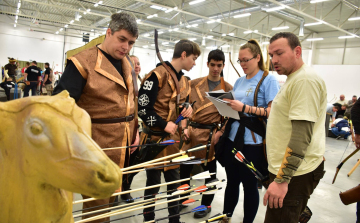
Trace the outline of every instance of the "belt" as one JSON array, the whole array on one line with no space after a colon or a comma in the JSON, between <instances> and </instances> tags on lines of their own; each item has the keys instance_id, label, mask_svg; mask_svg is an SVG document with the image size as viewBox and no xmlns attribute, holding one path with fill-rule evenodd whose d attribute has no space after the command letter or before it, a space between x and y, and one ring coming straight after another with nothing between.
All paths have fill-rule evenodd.
<instances>
[{"instance_id":1,"label":"belt","mask_svg":"<svg viewBox=\"0 0 360 223\"><path fill-rule=\"evenodd\" d=\"M217 127L217 124L213 123L215 124L208 124L210 125L198 123L197 122L193 122L191 121L189 125L196 128L203 129L213 129Z\"/></svg>"},{"instance_id":2,"label":"belt","mask_svg":"<svg viewBox=\"0 0 360 223\"><path fill-rule=\"evenodd\" d=\"M149 135L149 136L153 135L154 136L163 136L164 134L168 134L167 132L163 131L154 131L147 127L148 126L143 126L143 131L144 133Z\"/></svg>"},{"instance_id":3,"label":"belt","mask_svg":"<svg viewBox=\"0 0 360 223\"><path fill-rule=\"evenodd\" d=\"M108 124L115 123L128 122L133 120L134 118L134 114L131 115L119 118L105 119L91 119L91 122L94 123Z\"/></svg>"}]
</instances>

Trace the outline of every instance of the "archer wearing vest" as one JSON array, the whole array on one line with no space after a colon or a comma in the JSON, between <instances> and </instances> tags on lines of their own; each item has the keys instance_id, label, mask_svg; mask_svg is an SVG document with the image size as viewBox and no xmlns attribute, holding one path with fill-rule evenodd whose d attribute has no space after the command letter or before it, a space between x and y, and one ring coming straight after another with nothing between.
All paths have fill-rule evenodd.
<instances>
[{"instance_id":1,"label":"archer wearing vest","mask_svg":"<svg viewBox=\"0 0 360 223\"><path fill-rule=\"evenodd\" d=\"M91 127L92 133L91 138L102 148L109 148L125 146L132 144L137 145L139 137L137 133L136 116L136 108L135 98L137 86L133 78L135 74L132 70L132 63L128 55L138 36L138 30L136 20L132 15L123 12L113 14L107 31L105 40L99 45L91 47L69 58L66 68L58 84L54 90L54 94L57 94L64 90L68 91L79 107L83 108L89 114L92 123ZM127 149L113 150L104 151L109 158L121 168L127 165L126 158L131 152ZM107 204L114 202L115 196L105 199L99 199L92 201L83 203L84 212L87 212L108 207ZM109 221L109 217L93 221L90 223ZM83 218L88 218L97 214L83 216ZM88 198L84 194L83 198ZM120 187L117 191L121 191Z\"/></svg>"},{"instance_id":2,"label":"archer wearing vest","mask_svg":"<svg viewBox=\"0 0 360 223\"><path fill-rule=\"evenodd\" d=\"M147 74L142 82L139 94L139 103L138 113L143 122L143 131L140 137L140 144L150 143L154 143L165 140L172 139L176 141L180 140L180 136L178 126L175 122L179 114L186 118L191 116L192 110L191 106L179 112L179 107L182 103L187 102L190 91L189 83L183 75L182 69L189 71L195 65L195 61L201 53L199 46L194 42L187 40L180 40L175 46L172 62L164 62L160 59L163 63L159 63L156 68ZM146 170L147 179L146 186L158 185L161 181L161 173L163 172L166 183L180 179L179 170L179 165L167 167L159 167L159 169ZM162 157L180 152L179 143L176 143L168 146L155 146L142 148L138 153L144 158L140 162ZM168 209L169 215L177 215L179 212L178 201L168 202ZM144 221L150 221L155 218L154 207L149 207L144 209ZM145 190L146 199L154 198L156 196L148 196L159 192L160 187ZM169 223L179 223L180 216L169 218ZM177 188L180 183L167 185L167 190L172 190ZM169 200L177 198L179 196L172 196ZM146 154L141 152L146 150Z\"/></svg>"},{"instance_id":3,"label":"archer wearing vest","mask_svg":"<svg viewBox=\"0 0 360 223\"><path fill-rule=\"evenodd\" d=\"M271 104L279 89L279 85L275 76L269 74L265 68L263 56L260 46L256 40L251 39L244 45L240 48L238 60L246 76L240 78L235 82L234 89L235 100L229 100L229 105L235 110L240 112L240 120L230 119L227 123L224 133L217 146L215 155L221 165L225 167L227 178L227 184L225 192L223 213L229 213L228 217L232 216L239 199L239 186L242 182L244 189L244 223L249 223L253 222L256 215L259 204L259 197L257 181L252 172L235 158L232 152L234 148L242 152L246 159L253 163L255 167L265 175L267 166L264 150L263 142L265 135L265 127L264 122L270 112Z\"/></svg>"}]
</instances>

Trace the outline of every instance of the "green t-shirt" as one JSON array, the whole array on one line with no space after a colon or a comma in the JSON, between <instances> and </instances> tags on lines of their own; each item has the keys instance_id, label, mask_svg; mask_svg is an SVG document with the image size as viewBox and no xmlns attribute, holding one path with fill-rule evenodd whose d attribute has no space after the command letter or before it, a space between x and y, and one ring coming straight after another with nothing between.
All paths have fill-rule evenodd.
<instances>
[{"instance_id":1,"label":"green t-shirt","mask_svg":"<svg viewBox=\"0 0 360 223\"><path fill-rule=\"evenodd\" d=\"M267 132L266 136L267 146L268 168L270 172L276 175L278 172L291 136L292 128L291 120L304 120L314 122L314 128L311 142L306 152L304 160L294 175L295 176L306 174L316 169L322 161L325 150L325 128L324 130L327 102L327 92L324 80L319 76L315 72L312 68L304 64L300 69L288 76L286 82L281 88L273 101L270 114L267 125Z\"/></svg>"}]
</instances>

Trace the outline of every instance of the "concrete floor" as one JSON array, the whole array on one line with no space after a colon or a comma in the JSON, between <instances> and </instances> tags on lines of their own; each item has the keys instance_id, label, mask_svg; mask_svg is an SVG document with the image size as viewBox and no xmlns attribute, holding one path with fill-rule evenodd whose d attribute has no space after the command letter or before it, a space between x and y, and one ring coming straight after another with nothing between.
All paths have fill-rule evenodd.
<instances>
[{"instance_id":1,"label":"concrete floor","mask_svg":"<svg viewBox=\"0 0 360 223\"><path fill-rule=\"evenodd\" d=\"M325 157L326 158L325 167L326 173L311 197L308 204L314 214L309 222L314 223L356 223L356 204L346 206L342 204L338 195L340 191L344 191L358 185L360 180L360 168L356 169L354 173L348 178L347 174L356 163L360 153L355 155L344 164L340 171L334 184L331 183L335 173L336 168L341 158L343 159L356 149L353 143L349 144L348 140L337 140L327 137ZM224 189L216 193L212 206L212 210L208 217L222 212L224 195ZM237 223L242 222L243 216L243 190L241 189L239 201L232 219L232 223ZM145 186L146 177L145 173L139 173L134 179L132 188L139 188ZM264 219L266 208L260 203L257 215L254 223L262 223ZM193 222L199 222L206 219L194 219L192 214L181 215L181 221L186 223ZM143 217L139 216L120 221L120 220L113 222L123 222L130 223L143 222ZM218 179L226 179L225 171L218 163ZM156 212L156 218L168 216L167 209ZM124 215L111 217L113 219L141 213L141 209ZM194 205L181 211L186 212L199 205L200 201ZM143 191L132 193L133 197L143 196ZM260 194L260 200L261 202L266 190L259 190ZM203 185L203 181L193 181L192 184ZM80 209L82 205L74 205L74 210ZM81 198L77 193L74 200L77 200ZM165 191L166 187L162 187L159 191ZM226 182L219 186L226 187ZM159 208L167 207L164 205L156 207ZM198 199L201 197L196 197L193 199ZM345 154L343 153L347 147ZM161 182L165 182L163 178Z\"/></svg>"}]
</instances>

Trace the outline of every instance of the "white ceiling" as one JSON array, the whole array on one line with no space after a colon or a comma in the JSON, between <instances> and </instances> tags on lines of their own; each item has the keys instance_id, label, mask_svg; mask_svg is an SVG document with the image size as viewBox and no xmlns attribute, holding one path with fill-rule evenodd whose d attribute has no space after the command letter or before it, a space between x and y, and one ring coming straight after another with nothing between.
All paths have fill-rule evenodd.
<instances>
[{"instance_id":1,"label":"white ceiling","mask_svg":"<svg viewBox=\"0 0 360 223\"><path fill-rule=\"evenodd\" d=\"M151 1L145 0L103 0L103 3L96 7L93 5L99 1L87 0L21 0L21 5L18 14L17 10L19 0L0 0L0 13L8 16L15 25L15 16L18 15L17 26L25 26L45 32L72 35L80 35L84 32L89 32L100 36L108 26L110 14L121 11L127 11L133 14L137 19L142 19L139 23L140 37L137 44L141 46L153 43L153 32L154 28L164 32L159 38L163 41L168 41L172 44L182 38L196 38L196 42L201 43L202 39L206 37L206 46L212 45L239 44L250 38L258 38L261 42L266 41L278 31L273 31L272 28L282 26L289 26L285 31L293 32L298 35L301 22L310 23L322 20L327 24L305 27L304 35L299 38L306 43L305 39L316 36L324 38L323 44L329 44L339 41L345 41L337 38L341 36L354 34L359 35L360 21L348 21L348 18L359 16L359 0L333 0L312 4L307 0L286 0L282 1L268 0L207 0L191 6L188 0L155 0ZM277 6L285 6L286 8L280 11L266 12L262 8L271 8ZM251 13L250 17L234 18L234 15ZM76 12L83 16L77 21L70 22L75 19ZM247 30L257 30L257 33L243 34ZM359 38L349 39L350 42L360 42ZM177 7L172 11L167 13L163 10ZM150 15L158 14L156 18L146 18ZM155 5L164 9L151 8ZM232 32L234 35L221 36ZM214 23L208 24L209 21L215 21ZM144 34L151 34L145 38ZM69 25L65 30L64 25ZM90 12L85 13L90 8Z\"/></svg>"}]
</instances>

